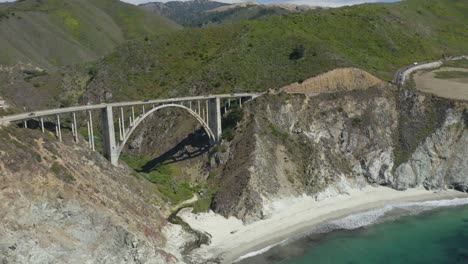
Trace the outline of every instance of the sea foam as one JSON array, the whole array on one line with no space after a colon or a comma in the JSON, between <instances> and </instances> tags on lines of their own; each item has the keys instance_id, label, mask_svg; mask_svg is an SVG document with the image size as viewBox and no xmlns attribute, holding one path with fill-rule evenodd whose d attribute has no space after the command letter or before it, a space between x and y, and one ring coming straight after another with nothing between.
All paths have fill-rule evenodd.
<instances>
[{"instance_id":1,"label":"sea foam","mask_svg":"<svg viewBox=\"0 0 468 264\"><path fill-rule=\"evenodd\" d=\"M325 224L329 226L329 229L354 229L370 225L379 222L384 219L387 214L392 211L399 210L399 216L411 214L418 214L427 211L442 207L448 207L464 205L468 204L468 198L454 198L456 199L415 202L407 202L391 204L385 206L381 208L373 209L368 211L352 214L340 219L331 221Z\"/></svg>"},{"instance_id":2,"label":"sea foam","mask_svg":"<svg viewBox=\"0 0 468 264\"><path fill-rule=\"evenodd\" d=\"M468 198L455 198L455 199L414 202L406 202L390 204L386 205L383 207L352 214L342 218L326 222L318 225L307 232L302 234L282 241L253 252L244 255L237 259L236 262L258 255L265 253L276 246L287 244L309 235L314 234L331 232L331 231L343 229L348 230L355 229L378 223L382 221L391 219L393 217L388 217L388 213L398 210L398 214L395 218L406 215L417 214L438 208L459 206L468 204Z\"/></svg>"}]
</instances>

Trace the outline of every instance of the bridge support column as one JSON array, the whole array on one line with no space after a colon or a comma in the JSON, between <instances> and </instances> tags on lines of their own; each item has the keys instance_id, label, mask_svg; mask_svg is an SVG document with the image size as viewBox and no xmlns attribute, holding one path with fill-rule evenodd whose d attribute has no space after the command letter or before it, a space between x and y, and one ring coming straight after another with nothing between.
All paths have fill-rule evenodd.
<instances>
[{"instance_id":1,"label":"bridge support column","mask_svg":"<svg viewBox=\"0 0 468 264\"><path fill-rule=\"evenodd\" d=\"M102 127L103 135L103 153L106 158L110 161L113 166L118 166L118 160L116 143L114 126L113 117L113 111L111 106L106 106L106 108L102 109L101 117L102 117L101 123Z\"/></svg>"},{"instance_id":2,"label":"bridge support column","mask_svg":"<svg viewBox=\"0 0 468 264\"><path fill-rule=\"evenodd\" d=\"M40 120L42 133L45 133L44 120L41 116Z\"/></svg>"},{"instance_id":3,"label":"bridge support column","mask_svg":"<svg viewBox=\"0 0 468 264\"><path fill-rule=\"evenodd\" d=\"M60 142L62 142L61 126L60 120L60 116L58 114L57 116L57 136Z\"/></svg>"},{"instance_id":4,"label":"bridge support column","mask_svg":"<svg viewBox=\"0 0 468 264\"><path fill-rule=\"evenodd\" d=\"M75 135L74 133L75 142L78 142L79 141L77 129L78 129L76 119L76 114L74 111L72 115L73 119L74 129Z\"/></svg>"},{"instance_id":5,"label":"bridge support column","mask_svg":"<svg viewBox=\"0 0 468 264\"><path fill-rule=\"evenodd\" d=\"M222 129L221 118L221 100L218 96L214 98L209 100L208 123L208 125L214 134L215 140L214 144L220 142L221 140Z\"/></svg>"}]
</instances>

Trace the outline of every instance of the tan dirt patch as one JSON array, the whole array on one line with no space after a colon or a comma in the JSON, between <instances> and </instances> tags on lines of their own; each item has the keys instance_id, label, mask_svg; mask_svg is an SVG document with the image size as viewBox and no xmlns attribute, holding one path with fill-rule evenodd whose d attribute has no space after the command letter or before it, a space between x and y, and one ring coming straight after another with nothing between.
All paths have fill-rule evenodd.
<instances>
[{"instance_id":1,"label":"tan dirt patch","mask_svg":"<svg viewBox=\"0 0 468 264\"><path fill-rule=\"evenodd\" d=\"M453 99L457 99L468 100L468 78L444 79L439 79L434 77L436 72L445 71L464 71L468 72L468 69L460 68L447 67L443 67L436 70L427 72L428 71L423 71L415 73L413 77L416 85L417 89L424 92L431 93L438 96Z\"/></svg>"},{"instance_id":2,"label":"tan dirt patch","mask_svg":"<svg viewBox=\"0 0 468 264\"><path fill-rule=\"evenodd\" d=\"M306 80L301 83L294 83L281 88L280 91L291 93L317 93L341 91L356 90L366 89L383 83L383 81L372 75L362 70L355 68L339 68Z\"/></svg>"}]
</instances>

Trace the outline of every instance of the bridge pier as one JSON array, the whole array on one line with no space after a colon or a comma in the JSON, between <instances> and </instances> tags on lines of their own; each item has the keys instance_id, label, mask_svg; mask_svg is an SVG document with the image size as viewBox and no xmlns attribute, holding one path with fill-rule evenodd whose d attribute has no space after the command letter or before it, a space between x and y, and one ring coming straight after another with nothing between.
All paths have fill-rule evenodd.
<instances>
[{"instance_id":1,"label":"bridge pier","mask_svg":"<svg viewBox=\"0 0 468 264\"><path fill-rule=\"evenodd\" d=\"M116 144L114 125L113 118L113 112L112 107L108 105L101 110L101 115L102 119L101 122L103 134L103 153L106 158L110 161L113 166L118 166L118 156Z\"/></svg>"},{"instance_id":2,"label":"bridge pier","mask_svg":"<svg viewBox=\"0 0 468 264\"><path fill-rule=\"evenodd\" d=\"M215 142L210 142L213 144L219 143L221 140L222 129L221 118L221 99L218 97L214 97L216 98L209 99L208 106L208 125L210 129L211 129L213 133L215 138Z\"/></svg>"},{"instance_id":3,"label":"bridge pier","mask_svg":"<svg viewBox=\"0 0 468 264\"><path fill-rule=\"evenodd\" d=\"M74 135L75 142L78 142L79 138L78 137L78 128L76 120L76 113L74 112L73 111L72 115L74 127L75 132Z\"/></svg>"},{"instance_id":4,"label":"bridge pier","mask_svg":"<svg viewBox=\"0 0 468 264\"><path fill-rule=\"evenodd\" d=\"M41 129L42 133L45 133L44 120L41 116L40 121L41 125Z\"/></svg>"},{"instance_id":5,"label":"bridge pier","mask_svg":"<svg viewBox=\"0 0 468 264\"><path fill-rule=\"evenodd\" d=\"M90 111L88 111L89 119L89 136L88 134L90 147L94 152L95 150L94 131L93 127L92 112Z\"/></svg>"},{"instance_id":6,"label":"bridge pier","mask_svg":"<svg viewBox=\"0 0 468 264\"><path fill-rule=\"evenodd\" d=\"M56 127L57 133L57 137L61 143L62 141L62 137L61 128L60 117L59 115L55 116L57 117L57 122Z\"/></svg>"}]
</instances>

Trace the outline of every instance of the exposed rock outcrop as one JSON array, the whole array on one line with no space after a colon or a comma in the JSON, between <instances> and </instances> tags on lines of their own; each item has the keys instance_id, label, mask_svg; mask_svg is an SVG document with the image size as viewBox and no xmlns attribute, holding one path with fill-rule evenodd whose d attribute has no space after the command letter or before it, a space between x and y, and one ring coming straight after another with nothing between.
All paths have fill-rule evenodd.
<instances>
[{"instance_id":1,"label":"exposed rock outcrop","mask_svg":"<svg viewBox=\"0 0 468 264\"><path fill-rule=\"evenodd\" d=\"M395 172L395 177L394 186L399 189L405 189L423 185L426 189L437 189L452 188L466 192L468 191L468 132L466 118L467 112L458 111L449 109L445 120L442 127L424 141L411 156L410 160L397 168Z\"/></svg>"},{"instance_id":2,"label":"exposed rock outcrop","mask_svg":"<svg viewBox=\"0 0 468 264\"><path fill-rule=\"evenodd\" d=\"M399 90L389 85L381 85L375 88L324 94L310 97L305 95L267 95L256 99L255 104L246 104L244 121L237 131L241 134L231 144L232 151L222 174L218 179L220 187L213 203L213 210L227 216L236 216L248 222L265 217L264 205L278 197L307 194L323 200L317 194L329 189L339 193L347 189L339 186L344 178L356 186L371 184L385 185L400 190L422 186L428 189L439 189L454 188L464 191L468 189L468 172L467 113L468 103L442 99L409 90Z\"/></svg>"},{"instance_id":3,"label":"exposed rock outcrop","mask_svg":"<svg viewBox=\"0 0 468 264\"><path fill-rule=\"evenodd\" d=\"M244 117L236 129L237 135L230 144L204 151L203 133L189 134L199 126L183 113L171 111L161 113L140 127L130 141L126 155L153 155L162 160L168 158L180 165L183 179L192 182L205 182L208 176L208 167L216 171L208 177L218 188L211 205L212 210L226 216L235 216L249 222L269 217L271 210L267 205L282 197L300 196L306 194L317 200L326 199L369 184L387 186L400 190L417 187L438 190L450 188L468 192L468 103L438 98L411 90L401 90L389 85L378 85L370 88L327 93L314 96L281 93L276 95L268 94L257 98L254 103L244 103ZM6 263L29 263L33 259L42 262L74 263L91 262L114 263L181 263L185 247L197 240L177 225L167 224L162 215L168 215L167 205L156 195L152 185L128 169L113 167L99 154L88 151L85 146L68 144L73 140L65 135L65 144L33 130L21 129L0 128L0 213L0 260Z\"/></svg>"},{"instance_id":4,"label":"exposed rock outcrop","mask_svg":"<svg viewBox=\"0 0 468 264\"><path fill-rule=\"evenodd\" d=\"M148 182L139 178L128 169L114 168L101 155L89 151L80 145L63 144L51 137L32 130L9 128L1 128L0 136L0 263L175 263L179 263L180 257L176 257L177 252L168 252L165 248L165 238L162 231L167 222L161 215L167 210L161 200L154 192ZM71 142L71 138L64 137L65 141Z\"/></svg>"}]
</instances>

